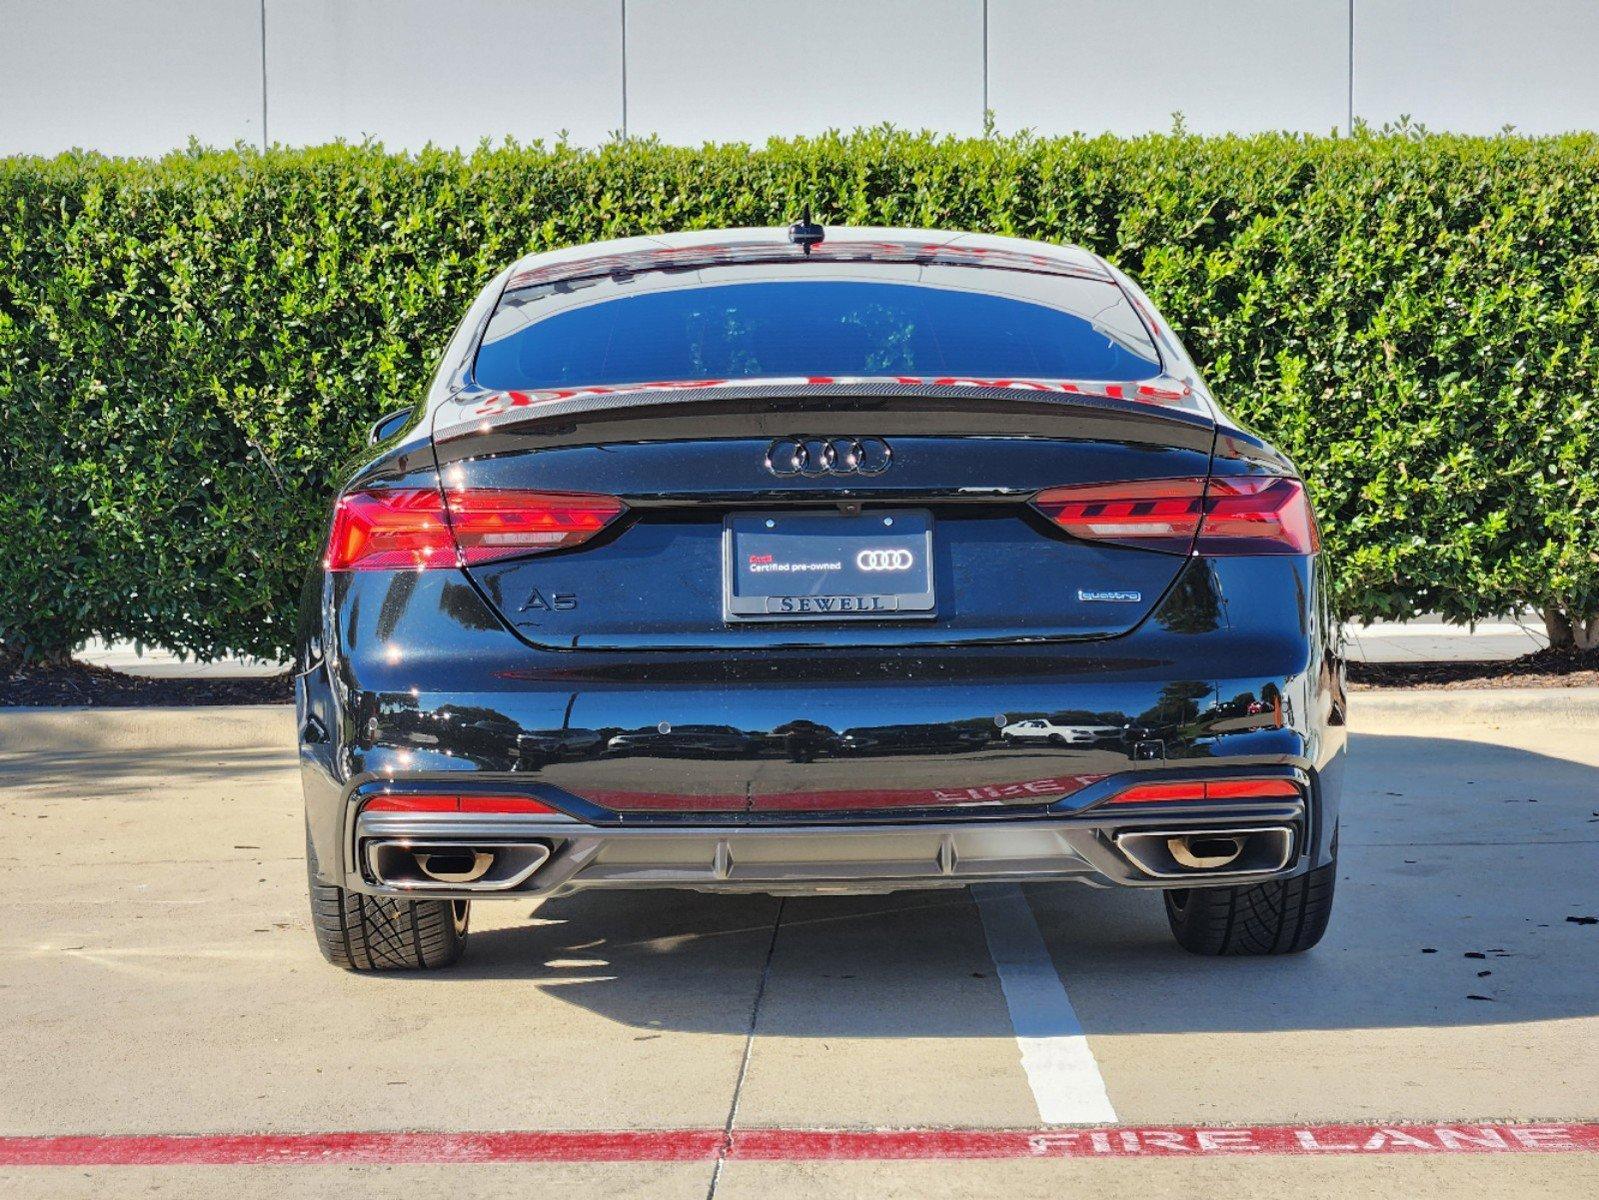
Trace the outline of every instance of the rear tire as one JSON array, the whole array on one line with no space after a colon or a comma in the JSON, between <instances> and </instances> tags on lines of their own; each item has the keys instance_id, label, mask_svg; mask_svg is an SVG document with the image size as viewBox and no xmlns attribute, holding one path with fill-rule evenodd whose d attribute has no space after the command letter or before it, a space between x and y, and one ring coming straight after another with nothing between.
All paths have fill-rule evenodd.
<instances>
[{"instance_id":1,"label":"rear tire","mask_svg":"<svg viewBox=\"0 0 1599 1200\"><path fill-rule=\"evenodd\" d=\"M353 971L437 969L456 963L463 953L468 932L470 901L408 900L367 896L338 886L317 883L314 851L308 846L309 889L312 924L320 951L331 964Z\"/></svg>"},{"instance_id":2,"label":"rear tire","mask_svg":"<svg viewBox=\"0 0 1599 1200\"><path fill-rule=\"evenodd\" d=\"M1251 956L1293 954L1308 950L1321 940L1331 915L1337 860L1292 878L1239 887L1174 889L1163 892L1168 920L1174 937L1183 948L1195 954L1211 956Z\"/></svg>"}]
</instances>

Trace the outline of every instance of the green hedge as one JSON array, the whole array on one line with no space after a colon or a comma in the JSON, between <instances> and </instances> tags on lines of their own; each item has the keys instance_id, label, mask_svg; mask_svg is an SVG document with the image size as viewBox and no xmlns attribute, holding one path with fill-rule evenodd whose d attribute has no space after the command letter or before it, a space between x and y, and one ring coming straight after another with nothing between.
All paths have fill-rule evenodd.
<instances>
[{"instance_id":1,"label":"green hedge","mask_svg":"<svg viewBox=\"0 0 1599 1200\"><path fill-rule=\"evenodd\" d=\"M313 555L324 502L373 418L418 397L434 356L477 285L508 260L529 251L648 231L786 222L808 203L825 222L961 228L1084 244L1138 277L1180 330L1225 404L1296 457L1315 492L1344 613L1399 618L1429 608L1463 621L1532 606L1584 620L1599 612L1599 348L1599 137L1475 138L1391 134L1345 137L937 140L876 129L848 136L689 150L636 142L595 151L540 146L404 156L351 145L266 153L197 151L148 162L73 156L0 160L0 526L9 545L0 579L0 644L14 652L55 656L90 635L136 639L206 656L232 651L279 654L291 640L296 589Z\"/></svg>"}]
</instances>

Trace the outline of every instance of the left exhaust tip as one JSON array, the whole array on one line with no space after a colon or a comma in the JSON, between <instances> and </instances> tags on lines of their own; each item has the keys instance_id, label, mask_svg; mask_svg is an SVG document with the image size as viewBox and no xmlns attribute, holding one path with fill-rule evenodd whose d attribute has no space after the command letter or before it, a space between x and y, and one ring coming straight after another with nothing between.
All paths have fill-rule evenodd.
<instances>
[{"instance_id":1,"label":"left exhaust tip","mask_svg":"<svg viewBox=\"0 0 1599 1200\"><path fill-rule=\"evenodd\" d=\"M425 843L375 839L365 843L365 860L369 878L381 887L397 891L430 891L485 892L508 891L521 886L552 857L553 845L543 841L483 845L443 842Z\"/></svg>"},{"instance_id":2,"label":"left exhaust tip","mask_svg":"<svg viewBox=\"0 0 1599 1200\"><path fill-rule=\"evenodd\" d=\"M454 884L469 884L483 878L494 864L495 854L490 851L467 848L446 848L438 850L419 850L415 852L415 860L420 871L430 880Z\"/></svg>"}]
</instances>

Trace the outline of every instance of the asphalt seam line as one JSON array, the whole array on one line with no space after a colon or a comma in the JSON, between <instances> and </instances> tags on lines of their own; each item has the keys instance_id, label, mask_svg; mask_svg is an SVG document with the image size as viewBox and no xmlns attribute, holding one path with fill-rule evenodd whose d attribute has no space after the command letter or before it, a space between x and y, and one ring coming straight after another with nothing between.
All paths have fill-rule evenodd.
<instances>
[{"instance_id":1,"label":"asphalt seam line","mask_svg":"<svg viewBox=\"0 0 1599 1200\"><path fill-rule=\"evenodd\" d=\"M1041 1121L1052 1124L1115 1124L1116 1118L1104 1081L1060 975L1055 966L1028 901L1018 884L972 886L989 949L1005 998L1022 1063Z\"/></svg>"},{"instance_id":2,"label":"asphalt seam line","mask_svg":"<svg viewBox=\"0 0 1599 1200\"><path fill-rule=\"evenodd\" d=\"M751 1060L754 1039L771 969L787 899L779 898L768 947L753 1002L742 1058L707 1191L707 1200L714 1200L723 1165L731 1151L733 1134L743 1088Z\"/></svg>"}]
</instances>

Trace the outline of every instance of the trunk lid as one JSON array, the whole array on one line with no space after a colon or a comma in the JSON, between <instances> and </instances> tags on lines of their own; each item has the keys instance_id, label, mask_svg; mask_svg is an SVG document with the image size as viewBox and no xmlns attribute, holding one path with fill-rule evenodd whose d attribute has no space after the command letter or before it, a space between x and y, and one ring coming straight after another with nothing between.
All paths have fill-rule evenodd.
<instances>
[{"instance_id":1,"label":"trunk lid","mask_svg":"<svg viewBox=\"0 0 1599 1200\"><path fill-rule=\"evenodd\" d=\"M1036 492L1061 485L1205 476L1209 469L1215 425L1204 413L1101 396L1044 396L988 386L884 386L849 391L771 386L563 398L524 407L504 396L476 397L439 410L434 448L445 489L518 489L605 494L622 498L628 510L599 536L576 548L470 566L467 574L512 629L535 646L610 650L751 649L781 646L903 646L1115 637L1137 626L1177 577L1185 555L1074 540L1028 505ZM818 554L837 529L837 558L896 570L896 543L860 540L861 527L897 517L902 531L928 529L930 609L851 615L825 610L793 618L780 611L749 620L729 613L727 592L753 583L734 579L730 560L770 563L773 547L733 537L803 527ZM849 586L891 587L875 576L854 576Z\"/></svg>"}]
</instances>

